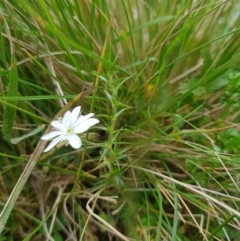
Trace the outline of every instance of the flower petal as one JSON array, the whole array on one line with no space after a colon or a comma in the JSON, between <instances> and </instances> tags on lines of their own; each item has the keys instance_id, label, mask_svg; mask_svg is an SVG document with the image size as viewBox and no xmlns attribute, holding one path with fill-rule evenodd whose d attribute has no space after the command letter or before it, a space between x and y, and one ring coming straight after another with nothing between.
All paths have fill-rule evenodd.
<instances>
[{"instance_id":1,"label":"flower petal","mask_svg":"<svg viewBox=\"0 0 240 241\"><path fill-rule=\"evenodd\" d=\"M69 123L69 119L70 119L71 112L68 110L64 115L62 121L64 125L67 123Z\"/></svg>"},{"instance_id":2,"label":"flower petal","mask_svg":"<svg viewBox=\"0 0 240 241\"><path fill-rule=\"evenodd\" d=\"M72 135L69 141L69 144L75 149L79 149L81 147L82 143L80 137L76 135Z\"/></svg>"},{"instance_id":3,"label":"flower petal","mask_svg":"<svg viewBox=\"0 0 240 241\"><path fill-rule=\"evenodd\" d=\"M52 121L51 123L51 127L52 125L55 129L60 130L65 132L66 131L66 127L65 127L64 123L63 123L60 121Z\"/></svg>"},{"instance_id":4,"label":"flower petal","mask_svg":"<svg viewBox=\"0 0 240 241\"><path fill-rule=\"evenodd\" d=\"M79 116L81 108L79 105L78 107L76 107L72 110L70 118L71 124L71 126L74 126Z\"/></svg>"},{"instance_id":5,"label":"flower petal","mask_svg":"<svg viewBox=\"0 0 240 241\"><path fill-rule=\"evenodd\" d=\"M53 131L49 133L44 135L44 136L41 137L41 139L45 140L49 140L55 137L63 134L63 132L61 131Z\"/></svg>"},{"instance_id":6,"label":"flower petal","mask_svg":"<svg viewBox=\"0 0 240 241\"><path fill-rule=\"evenodd\" d=\"M99 120L95 118L92 118L88 119L83 122L82 122L75 128L74 133L78 134L81 133L82 133L86 131L91 127L94 125L98 124L99 122Z\"/></svg>"},{"instance_id":7,"label":"flower petal","mask_svg":"<svg viewBox=\"0 0 240 241\"><path fill-rule=\"evenodd\" d=\"M56 138L51 142L50 143L48 146L43 152L47 152L48 151L58 144L62 139L62 136L60 136Z\"/></svg>"},{"instance_id":8,"label":"flower petal","mask_svg":"<svg viewBox=\"0 0 240 241\"><path fill-rule=\"evenodd\" d=\"M81 115L78 119L76 123L76 127L77 126L81 123L90 118L95 115L93 114L95 113L91 113L86 115Z\"/></svg>"}]
</instances>

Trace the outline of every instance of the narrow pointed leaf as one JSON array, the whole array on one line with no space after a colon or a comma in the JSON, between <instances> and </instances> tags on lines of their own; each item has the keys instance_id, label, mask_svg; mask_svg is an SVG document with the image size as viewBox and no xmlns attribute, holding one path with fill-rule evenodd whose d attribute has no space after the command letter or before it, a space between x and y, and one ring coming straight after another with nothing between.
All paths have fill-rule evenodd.
<instances>
[{"instance_id":1,"label":"narrow pointed leaf","mask_svg":"<svg viewBox=\"0 0 240 241\"><path fill-rule=\"evenodd\" d=\"M12 138L11 141L12 144L16 144L25 139L32 136L37 134L42 131L45 127L45 125L41 125L39 126L28 133L19 137L15 138Z\"/></svg>"},{"instance_id":2,"label":"narrow pointed leaf","mask_svg":"<svg viewBox=\"0 0 240 241\"><path fill-rule=\"evenodd\" d=\"M16 109L9 106L6 106L4 112L3 129L3 133L4 137L7 141L11 142L12 130L14 122L15 115ZM8 90L7 96L9 97L12 96L17 96L18 94L18 81L17 68L15 60L15 57L10 71L10 76ZM17 105L17 100L8 100L7 102L13 105Z\"/></svg>"}]
</instances>

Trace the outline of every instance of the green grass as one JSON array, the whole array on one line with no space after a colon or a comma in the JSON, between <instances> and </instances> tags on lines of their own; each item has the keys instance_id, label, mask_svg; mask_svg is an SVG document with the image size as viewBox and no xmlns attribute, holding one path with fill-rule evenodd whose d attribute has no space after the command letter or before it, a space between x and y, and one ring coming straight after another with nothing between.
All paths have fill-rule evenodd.
<instances>
[{"instance_id":1,"label":"green grass","mask_svg":"<svg viewBox=\"0 0 240 241\"><path fill-rule=\"evenodd\" d=\"M240 149L239 124L240 120L239 103L240 99L239 6L238 1L195 1L191 0L139 1L127 0L105 1L98 0L46 1L13 0L0 2L1 35L0 40L0 101L1 105L0 186L0 210L4 210L0 217L0 240L77 240L81 241L162 240L190 241L195 240L238 240L240 235L239 182ZM43 133L42 124L48 125L56 115L61 116L65 110L78 105L82 106L83 114L94 112L100 123L82 136L84 146L79 150L74 150L69 146L42 153L45 143L38 144ZM84 98L77 96L84 91L88 91ZM16 144L12 144L12 138L19 138ZM11 192L17 201L9 199ZM22 186L17 186L18 179Z\"/></svg>"}]
</instances>

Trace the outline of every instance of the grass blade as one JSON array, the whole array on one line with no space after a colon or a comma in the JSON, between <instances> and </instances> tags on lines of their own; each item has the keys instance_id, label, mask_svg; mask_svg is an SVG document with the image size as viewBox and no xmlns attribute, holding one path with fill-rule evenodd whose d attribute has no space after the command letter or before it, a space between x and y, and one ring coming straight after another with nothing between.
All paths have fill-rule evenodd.
<instances>
[{"instance_id":1,"label":"grass blade","mask_svg":"<svg viewBox=\"0 0 240 241\"><path fill-rule=\"evenodd\" d=\"M4 113L3 130L3 134L5 139L10 142L11 140L12 130L14 122L15 115L16 109L6 105ZM18 95L18 77L16 63L15 58L13 58L13 62L12 67L10 73L9 83L9 87L7 96L9 97ZM13 105L17 105L17 100L10 100L12 99L8 100L8 103L10 103Z\"/></svg>"}]
</instances>

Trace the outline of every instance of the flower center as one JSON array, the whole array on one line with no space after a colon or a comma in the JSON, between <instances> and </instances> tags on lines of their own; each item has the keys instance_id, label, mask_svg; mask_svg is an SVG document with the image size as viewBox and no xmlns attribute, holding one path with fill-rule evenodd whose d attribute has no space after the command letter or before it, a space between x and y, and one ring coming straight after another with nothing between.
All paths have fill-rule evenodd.
<instances>
[{"instance_id":1,"label":"flower center","mask_svg":"<svg viewBox=\"0 0 240 241\"><path fill-rule=\"evenodd\" d=\"M75 132L74 131L72 128L68 128L67 130L67 134L70 135L71 135Z\"/></svg>"}]
</instances>

